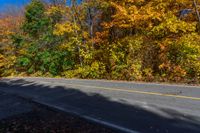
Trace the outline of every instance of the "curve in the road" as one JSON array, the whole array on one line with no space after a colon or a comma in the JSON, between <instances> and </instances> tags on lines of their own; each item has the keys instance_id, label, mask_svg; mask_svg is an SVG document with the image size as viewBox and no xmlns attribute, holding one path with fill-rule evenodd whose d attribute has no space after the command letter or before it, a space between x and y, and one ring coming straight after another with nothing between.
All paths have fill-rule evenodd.
<instances>
[{"instance_id":1,"label":"curve in the road","mask_svg":"<svg viewBox=\"0 0 200 133\"><path fill-rule=\"evenodd\" d=\"M148 92L142 91L132 90L134 89L130 90L125 89L111 88L106 87L94 86L85 85L75 84L71 84L67 83L68 86L79 87L87 87L93 89L100 89L114 91L119 91L123 92L136 93L140 94L153 95L160 96L171 97L185 99L196 100L200 101L200 97L192 97L179 95L171 94L167 94L155 92Z\"/></svg>"}]
</instances>

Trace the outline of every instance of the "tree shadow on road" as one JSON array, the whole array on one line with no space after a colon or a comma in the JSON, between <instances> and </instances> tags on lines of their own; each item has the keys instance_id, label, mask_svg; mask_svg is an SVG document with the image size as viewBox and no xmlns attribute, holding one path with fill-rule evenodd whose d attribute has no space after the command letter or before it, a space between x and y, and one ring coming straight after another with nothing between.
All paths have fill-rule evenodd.
<instances>
[{"instance_id":1,"label":"tree shadow on road","mask_svg":"<svg viewBox=\"0 0 200 133\"><path fill-rule=\"evenodd\" d=\"M172 110L164 108L160 108L155 106L151 107L158 111L162 112L165 116L153 112L141 107L138 105L131 105L127 103L114 101L108 97L103 96L100 94L86 92L78 90L77 89L65 86L53 86L45 84L27 81L22 79L20 80L14 80L4 79L0 81L0 86L3 91L16 94L22 94L28 98L47 103L72 111L78 112L82 115L84 115L96 118L100 120L105 120L113 123L117 125L121 125L137 131L139 132L150 133L200 133L200 123L199 119L194 116L186 116L179 112Z\"/></svg>"}]
</instances>

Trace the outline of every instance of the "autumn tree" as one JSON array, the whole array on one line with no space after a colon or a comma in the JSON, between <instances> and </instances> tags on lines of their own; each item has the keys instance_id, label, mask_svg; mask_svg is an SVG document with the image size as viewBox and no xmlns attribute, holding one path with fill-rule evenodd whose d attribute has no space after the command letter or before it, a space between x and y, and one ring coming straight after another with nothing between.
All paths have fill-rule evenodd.
<instances>
[{"instance_id":1,"label":"autumn tree","mask_svg":"<svg viewBox=\"0 0 200 133\"><path fill-rule=\"evenodd\" d=\"M22 9L17 9L15 13L13 12L11 13L6 11L0 15L0 59L0 76L12 76L16 74L15 65L17 56L16 53L16 48L12 41L12 36L16 33L20 32L20 25L22 24L23 18Z\"/></svg>"},{"instance_id":2,"label":"autumn tree","mask_svg":"<svg viewBox=\"0 0 200 133\"><path fill-rule=\"evenodd\" d=\"M121 70L116 73L128 72L118 76L121 77L128 74L127 78L134 77L131 73L129 69L133 67L133 74L142 72L141 76L145 76L145 80L149 77L150 80L153 79L153 75L161 74L164 77L170 78L173 80L180 80L190 72L179 63L175 63L171 57L163 57L170 54L162 52L171 52L171 44L175 44L178 45L177 40L185 38L189 34L196 34L196 29L197 21L195 21L195 17L194 13L189 14L181 20L179 18L179 12L185 8L189 8L193 9L193 1L182 1L182 0L174 2L173 0L159 1L161 0L153 1L133 1L125 0L121 1L113 0L107 0L109 7L108 7L105 15L109 20L102 22L103 28L104 30L98 33L95 39L102 44L108 44L105 48L110 48L107 57L109 57L110 67L115 69L110 71ZM165 65L165 63L169 70L164 70L164 75L162 69ZM183 57L182 51L178 51L180 52L178 57ZM198 45L195 45L193 49L198 49ZM183 60L180 62L185 62L186 58L180 58ZM197 38L194 36L190 36L190 38ZM197 70L196 73L196 77L198 77ZM190 51L189 48L184 50ZM198 55L198 51L194 54ZM195 61L197 64L197 59L196 57ZM193 41L192 44L196 44ZM187 59L191 61L193 59ZM136 75L135 77L141 77ZM120 63L122 65L120 68ZM139 53L136 51L140 51ZM188 42L189 40L185 41Z\"/></svg>"},{"instance_id":3,"label":"autumn tree","mask_svg":"<svg viewBox=\"0 0 200 133\"><path fill-rule=\"evenodd\" d=\"M41 75L43 74L52 75L58 75L62 71L69 68L71 64L72 65L70 57L70 53L68 50L62 51L63 50L58 51L58 49L60 42L60 37L55 36L53 33L56 24L61 21L62 16L62 12L59 7L45 6L45 4L39 0L32 0L32 2L26 7L25 16L25 20L22 26L23 31L23 35L16 35L13 42L20 43L21 49L20 55L18 57L16 66L18 67L18 71L21 72L26 72L26 74L33 74L37 73ZM18 41L20 37L24 41Z\"/></svg>"},{"instance_id":4,"label":"autumn tree","mask_svg":"<svg viewBox=\"0 0 200 133\"><path fill-rule=\"evenodd\" d=\"M199 60L200 56L199 33L199 0L155 0L151 1L139 0L81 0L83 1L71 0L67 1L63 0L52 0L48 1L42 0L33 0L26 7L23 24L18 27L23 27L18 32L14 31L9 23L6 23L6 18L1 18L0 23L5 26L0 27L1 32L0 37L2 44L12 44L10 48L14 48L15 61L13 69L20 74L33 75L57 76L85 78L96 78L130 80L157 81L190 82L200 82L200 67ZM7 59L7 55L1 54L0 70L3 71L2 60ZM0 52L4 53L5 47ZM70 2L70 6L65 4Z\"/></svg>"}]
</instances>

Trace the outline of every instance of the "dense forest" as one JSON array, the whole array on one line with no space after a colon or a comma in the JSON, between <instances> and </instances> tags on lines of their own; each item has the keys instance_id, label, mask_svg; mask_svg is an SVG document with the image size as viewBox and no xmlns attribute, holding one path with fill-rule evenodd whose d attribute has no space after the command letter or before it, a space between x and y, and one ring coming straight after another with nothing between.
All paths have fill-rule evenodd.
<instances>
[{"instance_id":1,"label":"dense forest","mask_svg":"<svg viewBox=\"0 0 200 133\"><path fill-rule=\"evenodd\" d=\"M15 76L35 76L54 77L77 78L104 79L121 80L173 82L200 83L200 20L198 0L84 0L80 1L72 0L68 1L64 0L50 0L48 3L40 0L32 0L26 7L18 12L12 13L3 13L0 17L0 77Z\"/></svg>"}]
</instances>

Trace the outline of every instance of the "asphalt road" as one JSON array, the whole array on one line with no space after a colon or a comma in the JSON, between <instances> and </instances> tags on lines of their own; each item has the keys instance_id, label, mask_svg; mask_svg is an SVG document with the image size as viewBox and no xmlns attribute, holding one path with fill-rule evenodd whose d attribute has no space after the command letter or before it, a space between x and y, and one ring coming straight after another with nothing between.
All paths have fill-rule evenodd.
<instances>
[{"instance_id":1,"label":"asphalt road","mask_svg":"<svg viewBox=\"0 0 200 133\"><path fill-rule=\"evenodd\" d=\"M64 79L32 78L13 78L11 79L1 79L0 84L0 91L28 98L31 100L68 112L74 113L87 119L95 121L120 130L120 132L126 132L157 133L200 133L200 87L179 85L155 84L151 84L128 82L122 82L98 80L78 80L74 79L68 80Z\"/></svg>"},{"instance_id":2,"label":"asphalt road","mask_svg":"<svg viewBox=\"0 0 200 133\"><path fill-rule=\"evenodd\" d=\"M28 100L26 100L23 98L19 97L15 95L11 95L0 91L0 120L8 118L16 115L30 112L34 110L37 106Z\"/></svg>"}]
</instances>

